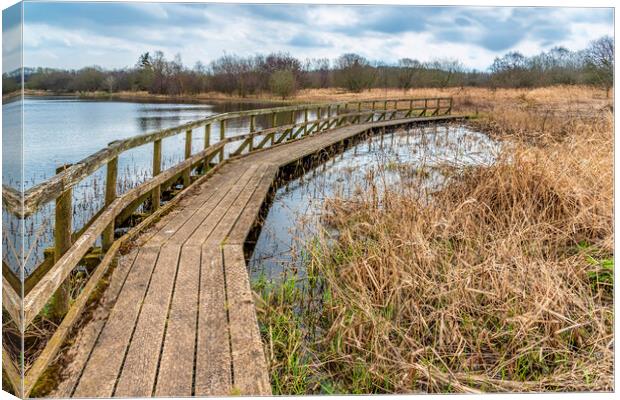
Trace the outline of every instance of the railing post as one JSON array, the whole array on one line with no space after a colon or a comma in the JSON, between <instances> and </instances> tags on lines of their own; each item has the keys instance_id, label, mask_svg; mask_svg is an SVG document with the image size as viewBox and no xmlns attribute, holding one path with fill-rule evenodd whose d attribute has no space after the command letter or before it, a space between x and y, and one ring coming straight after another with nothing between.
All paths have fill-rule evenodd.
<instances>
[{"instance_id":1,"label":"railing post","mask_svg":"<svg viewBox=\"0 0 620 400\"><path fill-rule=\"evenodd\" d=\"M421 115L426 116L428 105L428 100L426 97L424 100L424 107L423 114Z\"/></svg>"},{"instance_id":2,"label":"railing post","mask_svg":"<svg viewBox=\"0 0 620 400\"><path fill-rule=\"evenodd\" d=\"M448 109L446 113L448 115L452 114L451 113L453 101L453 98L451 97L450 96L449 101Z\"/></svg>"},{"instance_id":3,"label":"railing post","mask_svg":"<svg viewBox=\"0 0 620 400\"><path fill-rule=\"evenodd\" d=\"M308 113L308 108L304 109L304 131L303 135L305 136L307 135Z\"/></svg>"},{"instance_id":4,"label":"railing post","mask_svg":"<svg viewBox=\"0 0 620 400\"><path fill-rule=\"evenodd\" d=\"M209 147L210 145L211 128L211 124L207 124L206 126L205 124L204 139L204 147L205 149Z\"/></svg>"},{"instance_id":5,"label":"railing post","mask_svg":"<svg viewBox=\"0 0 620 400\"><path fill-rule=\"evenodd\" d=\"M211 124L206 124L204 130L204 149L208 148L210 145L211 128ZM209 169L210 167L209 163L210 163L211 156L207 155L204 160L203 165L203 173L206 173Z\"/></svg>"},{"instance_id":6,"label":"railing post","mask_svg":"<svg viewBox=\"0 0 620 400\"><path fill-rule=\"evenodd\" d=\"M328 119L331 118L331 105L328 105L327 110L327 117Z\"/></svg>"},{"instance_id":7,"label":"railing post","mask_svg":"<svg viewBox=\"0 0 620 400\"><path fill-rule=\"evenodd\" d=\"M222 119L220 122L220 142L224 141L226 138L226 133L225 135L226 127L226 120ZM224 160L224 147L222 147L220 151L220 162L221 164Z\"/></svg>"},{"instance_id":8,"label":"railing post","mask_svg":"<svg viewBox=\"0 0 620 400\"><path fill-rule=\"evenodd\" d=\"M293 138L294 131L294 127L296 120L295 110L292 110L291 113L290 117L290 121L289 121L291 126L289 135L287 140L292 140Z\"/></svg>"},{"instance_id":9,"label":"railing post","mask_svg":"<svg viewBox=\"0 0 620 400\"><path fill-rule=\"evenodd\" d=\"M388 108L388 102L386 99L384 102L384 110L387 110Z\"/></svg>"},{"instance_id":10,"label":"railing post","mask_svg":"<svg viewBox=\"0 0 620 400\"><path fill-rule=\"evenodd\" d=\"M112 203L116 198L117 194L116 189L117 183L118 161L118 157L115 157L107 163L106 180L105 205L106 207ZM102 237L102 247L104 251L108 251L114 240L114 233L115 223L113 219L103 232Z\"/></svg>"},{"instance_id":11,"label":"railing post","mask_svg":"<svg viewBox=\"0 0 620 400\"><path fill-rule=\"evenodd\" d=\"M251 115L250 118L250 133L254 133L256 129L255 119L255 115ZM254 136L250 136L249 147L249 152L252 152L254 149Z\"/></svg>"},{"instance_id":12,"label":"railing post","mask_svg":"<svg viewBox=\"0 0 620 400\"><path fill-rule=\"evenodd\" d=\"M192 129L188 129L186 132L185 141L185 150L184 155L185 159L191 158L192 142ZM184 188L188 187L191 182L190 175L192 167L191 168L191 164L183 173L183 184Z\"/></svg>"},{"instance_id":13,"label":"railing post","mask_svg":"<svg viewBox=\"0 0 620 400\"><path fill-rule=\"evenodd\" d=\"M362 102L360 102L362 101L358 102L357 109L358 112L361 112L361 106Z\"/></svg>"},{"instance_id":14,"label":"railing post","mask_svg":"<svg viewBox=\"0 0 620 400\"><path fill-rule=\"evenodd\" d=\"M275 112L273 113L272 114L272 125L271 123L272 128L275 127L276 127L277 123L277 113Z\"/></svg>"},{"instance_id":15,"label":"railing post","mask_svg":"<svg viewBox=\"0 0 620 400\"><path fill-rule=\"evenodd\" d=\"M220 141L221 141L225 140L226 136L225 134L226 128L226 120L221 120L220 123Z\"/></svg>"},{"instance_id":16,"label":"railing post","mask_svg":"<svg viewBox=\"0 0 620 400\"><path fill-rule=\"evenodd\" d=\"M72 188L68 188L56 198L55 208L54 245L54 263L58 262L61 257L70 249L72 242L72 192ZM70 292L69 283L65 280L56 291L51 300L50 314L53 319L60 320L65 316L69 308L70 300ZM64 165L56 169L56 173L60 173L71 165Z\"/></svg>"},{"instance_id":17,"label":"railing post","mask_svg":"<svg viewBox=\"0 0 620 400\"><path fill-rule=\"evenodd\" d=\"M153 142L154 145L153 150L153 165L152 169L153 171L152 175L154 177L160 174L161 170L162 146L162 140L160 139ZM158 185L153 188L151 197L152 211L156 211L160 207L161 195L161 187L162 186Z\"/></svg>"},{"instance_id":18,"label":"railing post","mask_svg":"<svg viewBox=\"0 0 620 400\"><path fill-rule=\"evenodd\" d=\"M376 101L372 101L372 111L374 112L376 108Z\"/></svg>"}]
</instances>

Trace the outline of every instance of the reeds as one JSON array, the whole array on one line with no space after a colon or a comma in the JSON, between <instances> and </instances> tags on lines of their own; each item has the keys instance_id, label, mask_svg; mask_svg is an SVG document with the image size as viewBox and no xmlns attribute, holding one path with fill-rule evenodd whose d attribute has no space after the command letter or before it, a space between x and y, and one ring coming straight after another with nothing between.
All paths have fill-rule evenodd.
<instances>
[{"instance_id":1,"label":"reeds","mask_svg":"<svg viewBox=\"0 0 620 400\"><path fill-rule=\"evenodd\" d=\"M503 153L493 165L451 169L451 174L441 189L428 193L415 184L372 190L383 171L370 175L370 190L357 192L352 199L333 198L324 203L324 230L306 247L306 280L302 286L293 275L274 285L260 280L254 288L262 294L258 307L275 393L355 393L585 391L613 391L613 163L612 114L608 111L550 119L535 111L525 120L518 106L509 112L508 102L483 118L482 124L491 135L506 139ZM546 96L533 101L545 104Z\"/></svg>"}]
</instances>

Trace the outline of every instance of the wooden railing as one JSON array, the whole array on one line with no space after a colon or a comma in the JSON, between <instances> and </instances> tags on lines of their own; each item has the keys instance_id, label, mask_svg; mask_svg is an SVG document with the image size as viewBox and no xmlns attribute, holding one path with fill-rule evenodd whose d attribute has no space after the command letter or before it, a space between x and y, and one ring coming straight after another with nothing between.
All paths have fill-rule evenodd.
<instances>
[{"instance_id":1,"label":"wooden railing","mask_svg":"<svg viewBox=\"0 0 620 400\"><path fill-rule=\"evenodd\" d=\"M180 196L176 196L164 205L160 204L162 192L180 180L185 190L195 180L204 180L229 160L240 156L323 132L339 126L418 117L451 114L452 98L426 98L422 99L390 99L299 105L219 114L176 127L117 141L75 164L59 168L55 176L27 190L23 196L16 190L3 186L2 194L5 210L21 219L34 214L49 202L55 201L54 239L53 258L45 266L40 265L31 276L36 277L25 281L23 302L19 294L22 290L13 283L20 280L6 276L12 270L3 267L3 307L23 332L48 303L53 303L54 312L60 315L62 321L42 352L25 375L23 395L27 396L36 381L56 355L62 343L100 280L105 274L122 242L135 235L173 205ZM72 232L72 188L103 166L106 167L105 199L103 208L77 232ZM153 175L151 179L119 196L117 194L118 157L127 150L153 143ZM69 299L64 288L66 279L93 249L99 237L102 241L102 258L95 268L81 292L69 308ZM184 160L166 170L162 170L162 139L180 134L185 134ZM126 219L144 202L151 203L150 215L121 238L114 240L115 227ZM249 118L249 132L226 138L227 125L230 121ZM204 148L192 155L192 136L196 128L204 128ZM256 116L271 116L271 125L268 129L256 130ZM219 125L219 141L211 143L211 126ZM278 124L277 115L290 112L289 120L284 124ZM235 150L226 154L225 147L233 143L240 143ZM310 112L316 113L317 118L309 120ZM296 122L301 114L304 121ZM198 172L198 176L191 176L194 171Z\"/></svg>"}]
</instances>

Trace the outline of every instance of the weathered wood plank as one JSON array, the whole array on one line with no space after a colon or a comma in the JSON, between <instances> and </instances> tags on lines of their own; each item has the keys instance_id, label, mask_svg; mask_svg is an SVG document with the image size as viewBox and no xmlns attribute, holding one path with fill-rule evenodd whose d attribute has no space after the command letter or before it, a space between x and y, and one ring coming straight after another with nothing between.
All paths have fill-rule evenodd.
<instances>
[{"instance_id":1,"label":"weathered wood plank","mask_svg":"<svg viewBox=\"0 0 620 400\"><path fill-rule=\"evenodd\" d=\"M116 185L117 187L118 158L118 156L107 163L106 178L105 205L106 206L111 204L117 196ZM102 236L102 246L104 251L109 249L114 240L114 231L115 225L113 221L105 229Z\"/></svg>"},{"instance_id":2,"label":"weathered wood plank","mask_svg":"<svg viewBox=\"0 0 620 400\"><path fill-rule=\"evenodd\" d=\"M94 348L73 395L75 397L111 397L113 392L134 327L158 256L157 249L145 247L141 249L130 271L126 281Z\"/></svg>"},{"instance_id":3,"label":"weathered wood plank","mask_svg":"<svg viewBox=\"0 0 620 400\"><path fill-rule=\"evenodd\" d=\"M60 382L58 386L51 395L52 397L63 398L71 397L83 370L96 343L100 333L108 320L109 314L104 317L94 318L85 326L80 328L80 332L72 348L71 361L69 367L73 373L66 374L66 378ZM115 303L119 293L125 282L128 274L140 250L136 249L126 255L120 256L116 267L112 273L109 286L106 289L98 306L104 313L108 313ZM32 366L29 374L34 382L37 380L31 370L36 366Z\"/></svg>"},{"instance_id":4,"label":"weathered wood plank","mask_svg":"<svg viewBox=\"0 0 620 400\"><path fill-rule=\"evenodd\" d=\"M157 371L157 366L161 350L169 307L178 266L180 251L180 246L169 244L161 248L157 262L138 319L117 385L114 395L120 397L147 397L152 395ZM186 288L179 288L180 291Z\"/></svg>"},{"instance_id":5,"label":"weathered wood plank","mask_svg":"<svg viewBox=\"0 0 620 400\"><path fill-rule=\"evenodd\" d=\"M18 329L22 330L22 298L13 288L4 275L2 277L2 307L7 311L11 318L15 323Z\"/></svg>"},{"instance_id":6,"label":"weathered wood plank","mask_svg":"<svg viewBox=\"0 0 620 400\"><path fill-rule=\"evenodd\" d=\"M6 376L11 384L15 392L15 396L19 397L23 397L22 390L21 368L17 365L3 345L2 348L2 366L3 372Z\"/></svg>"},{"instance_id":7,"label":"weathered wood plank","mask_svg":"<svg viewBox=\"0 0 620 400\"><path fill-rule=\"evenodd\" d=\"M278 171L278 167L274 165L268 168L252 196L250 200L245 207L240 217L234 224L226 240L226 243L231 244L243 244L256 219L258 216L261 207L276 177Z\"/></svg>"},{"instance_id":8,"label":"weathered wood plank","mask_svg":"<svg viewBox=\"0 0 620 400\"><path fill-rule=\"evenodd\" d=\"M44 306L52 294L64 281L74 267L94 243L103 230L113 219L117 215L135 199L150 191L155 187L181 171L188 166L214 151L218 151L224 144L218 144L200 152L190 158L163 172L156 177L131 190L111 203L98 219L73 245L52 268L48 273L31 291L24 300L24 323L28 325Z\"/></svg>"},{"instance_id":9,"label":"weathered wood plank","mask_svg":"<svg viewBox=\"0 0 620 400\"><path fill-rule=\"evenodd\" d=\"M229 309L230 329L233 368L234 390L238 390L243 395L271 395L271 388L254 305L252 292L244 259L242 246L234 245L227 245L223 247L227 300Z\"/></svg>"},{"instance_id":10,"label":"weathered wood plank","mask_svg":"<svg viewBox=\"0 0 620 400\"><path fill-rule=\"evenodd\" d=\"M62 322L54 332L44 348L28 371L24 379L24 392L27 397L39 378L56 356L71 329L80 316L90 296L108 269L116 254L122 242L114 242L99 265L98 265L81 292L72 305Z\"/></svg>"},{"instance_id":11,"label":"weathered wood plank","mask_svg":"<svg viewBox=\"0 0 620 400\"><path fill-rule=\"evenodd\" d=\"M175 236L175 240L178 240L188 246L200 246L211 234L213 230L219 223L230 207L236 202L239 195L250 179L258 168L258 165L252 165L239 175L238 179L230 181L231 186L228 189L223 198L218 198L219 207L214 208L213 211L208 214L208 218L204 218L199 224L192 224L186 232L182 232L178 239ZM239 171L235 169L232 171Z\"/></svg>"},{"instance_id":12,"label":"weathered wood plank","mask_svg":"<svg viewBox=\"0 0 620 400\"><path fill-rule=\"evenodd\" d=\"M197 340L195 388L195 396L227 396L232 394L232 377L227 308L225 294L225 283L223 271L222 254L217 241L202 245L199 311Z\"/></svg>"},{"instance_id":13,"label":"weathered wood plank","mask_svg":"<svg viewBox=\"0 0 620 400\"><path fill-rule=\"evenodd\" d=\"M158 374L155 396L183 397L192 395L193 373L194 369L199 293L201 254L201 247L187 246L182 248L177 277L171 306Z\"/></svg>"}]
</instances>

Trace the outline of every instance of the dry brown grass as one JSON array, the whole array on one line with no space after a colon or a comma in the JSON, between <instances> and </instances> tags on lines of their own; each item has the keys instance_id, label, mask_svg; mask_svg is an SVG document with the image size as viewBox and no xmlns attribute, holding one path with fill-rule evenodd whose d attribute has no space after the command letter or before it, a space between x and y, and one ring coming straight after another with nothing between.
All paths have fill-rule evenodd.
<instances>
[{"instance_id":1,"label":"dry brown grass","mask_svg":"<svg viewBox=\"0 0 620 400\"><path fill-rule=\"evenodd\" d=\"M558 92L543 89L522 99L521 93L504 94L502 103L493 106L478 124L506 142L503 154L494 165L457 171L446 186L428 200L414 187L391 189L378 198L372 190L350 200L332 199L326 203L326 221L340 233L334 243L326 233L310 250L309 276L318 276L321 298L319 308L280 289L261 306L261 319L271 332L278 329L299 337L296 326L304 332L311 323L319 327L310 340L284 341L285 347L272 339L268 351L275 370L277 391L287 393L333 391L353 393L391 392L564 391L613 391L613 115L608 111L549 118L549 113L531 112L526 119L521 101L531 99L533 109L573 106L565 97L571 90L563 88ZM299 369L290 367L290 359L305 359L309 366L300 378ZM583 109L600 109L597 98L583 104ZM283 319L285 312L297 315ZM296 305L287 308L287 300Z\"/></svg>"},{"instance_id":2,"label":"dry brown grass","mask_svg":"<svg viewBox=\"0 0 620 400\"><path fill-rule=\"evenodd\" d=\"M115 92L112 97L131 99L156 99L160 100L181 99L203 101L238 101L247 102L260 101L281 103L292 102L320 102L349 101L373 99L441 97L453 97L455 106L454 112L472 113L479 112L488 112L502 106L515 107L526 107L542 109L577 111L588 112L610 106L614 99L607 98L604 90L588 86L556 86L530 89L495 89L468 87L458 87L441 89L431 88L411 89L406 92L398 89L377 89L367 90L360 93L354 93L341 88L315 89L306 89L298 91L294 96L285 100L266 92L243 97L217 92L207 92L194 95L177 96L155 95L144 92ZM107 92L82 93L85 97L106 97L111 95ZM26 91L31 95L45 95L40 91Z\"/></svg>"}]
</instances>

